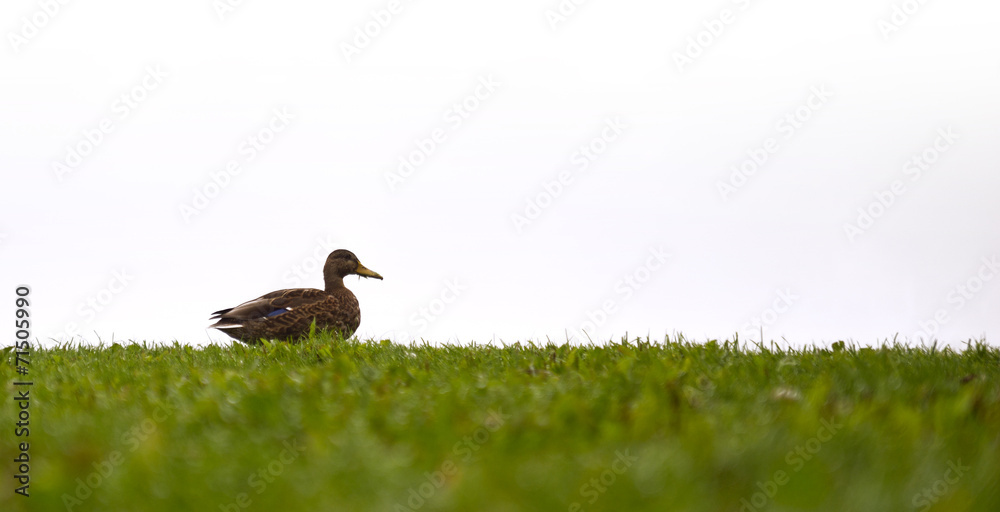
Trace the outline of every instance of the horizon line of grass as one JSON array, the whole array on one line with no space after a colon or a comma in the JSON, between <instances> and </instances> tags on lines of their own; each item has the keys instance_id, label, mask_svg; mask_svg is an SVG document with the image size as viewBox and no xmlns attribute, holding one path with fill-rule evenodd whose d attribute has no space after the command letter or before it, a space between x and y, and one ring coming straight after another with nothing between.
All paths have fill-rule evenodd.
<instances>
[{"instance_id":1,"label":"horizon line of grass","mask_svg":"<svg viewBox=\"0 0 1000 512\"><path fill-rule=\"evenodd\" d=\"M702 342L686 338L683 334L665 335L662 342L649 336L629 338L627 333L616 340L613 336L604 342L590 340L578 343L567 341L556 343L549 339L544 341L530 339L509 343L502 340L481 342L474 340L467 343L435 342L422 338L403 343L386 338L381 339L352 337L344 338L335 333L320 330L298 339L276 340L261 339L259 343L247 344L234 339L219 343L212 342L201 345L194 345L176 340L169 341L125 340L107 342L99 337L97 343L88 343L85 339L60 341L47 346L36 340L30 342L32 351L57 349L129 347L137 344L143 348L216 347L271 347L281 344L299 345L314 340L349 342L355 344L390 344L406 347L482 347L505 348L517 347L534 348L569 347L578 348L592 348L622 346L691 347L720 345L727 350L757 353L774 353L837 352L845 351L852 354L864 349L875 350L898 349L925 351L931 354L939 352L958 352L949 344L935 340L916 342L909 340L899 340L899 334L879 340L873 344L867 344L853 340L838 340L826 345L812 343L796 346L784 339L784 345L772 339L766 343L754 340L740 341L738 333L731 339L710 338ZM989 349L1000 350L1000 346L992 346L984 336L957 342L965 347L962 351ZM6 354L15 347L11 345L0 348L0 353Z\"/></svg>"}]
</instances>

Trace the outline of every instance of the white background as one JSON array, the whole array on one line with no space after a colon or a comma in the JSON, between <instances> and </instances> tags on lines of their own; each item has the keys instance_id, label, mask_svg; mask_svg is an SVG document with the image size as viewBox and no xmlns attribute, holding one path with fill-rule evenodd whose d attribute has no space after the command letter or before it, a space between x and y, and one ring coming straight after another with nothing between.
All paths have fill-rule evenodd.
<instances>
[{"instance_id":1,"label":"white background","mask_svg":"<svg viewBox=\"0 0 1000 512\"><path fill-rule=\"evenodd\" d=\"M6 316L13 317L14 286L30 284L35 336L53 339L174 341L196 345L228 337L206 329L208 313L283 287L323 287L319 263L334 248L348 248L386 280L346 280L363 305L360 337L466 342L585 339L628 336L761 339L794 345L932 338L951 344L1000 333L1000 283L993 268L1000 253L1000 50L1000 3L985 0L701 1L480 2L439 0L341 2L283 1L68 2L16 0L0 6L0 170L3 174L0 259ZM396 182L401 156L421 163ZM268 141L250 158L248 136ZM648 257L655 249L670 254L664 264ZM873 216L859 227L859 208Z\"/></svg>"}]
</instances>

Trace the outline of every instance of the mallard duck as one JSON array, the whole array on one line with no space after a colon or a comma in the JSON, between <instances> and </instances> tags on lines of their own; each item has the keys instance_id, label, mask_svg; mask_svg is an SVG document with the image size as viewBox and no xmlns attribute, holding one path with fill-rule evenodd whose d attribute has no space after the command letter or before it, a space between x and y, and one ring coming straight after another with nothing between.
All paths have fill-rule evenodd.
<instances>
[{"instance_id":1,"label":"mallard duck","mask_svg":"<svg viewBox=\"0 0 1000 512\"><path fill-rule=\"evenodd\" d=\"M356 296L344 286L343 277L353 274L381 280L383 276L363 266L355 255L348 250L340 249L329 254L324 266L325 290L302 288L278 290L231 308L216 311L210 319L217 321L209 327L215 328L240 341L250 344L258 343L261 338L274 339L298 338L308 334L314 320L318 329L330 329L338 332L345 338L350 337L357 329L360 323L360 308Z\"/></svg>"}]
</instances>

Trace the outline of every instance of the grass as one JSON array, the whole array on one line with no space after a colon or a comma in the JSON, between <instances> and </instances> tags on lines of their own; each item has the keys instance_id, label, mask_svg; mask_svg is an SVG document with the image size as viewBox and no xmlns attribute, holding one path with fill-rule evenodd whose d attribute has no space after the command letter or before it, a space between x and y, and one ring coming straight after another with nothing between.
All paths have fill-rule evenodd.
<instances>
[{"instance_id":1,"label":"grass","mask_svg":"<svg viewBox=\"0 0 1000 512\"><path fill-rule=\"evenodd\" d=\"M804 510L841 511L1000 510L1000 349L974 341L961 351L901 346L788 349L741 346L734 342L628 341L600 346L515 344L508 346L406 346L376 341L337 340L322 334L299 344L205 347L124 345L59 347L32 351L30 498L17 496L9 473L0 478L0 510L214 511L267 510L299 511L432 510L476 511L673 510L712 511ZM8 397L0 412L0 457L10 469L17 454L13 432L16 407ZM14 395L13 363L0 365L8 396Z\"/></svg>"}]
</instances>

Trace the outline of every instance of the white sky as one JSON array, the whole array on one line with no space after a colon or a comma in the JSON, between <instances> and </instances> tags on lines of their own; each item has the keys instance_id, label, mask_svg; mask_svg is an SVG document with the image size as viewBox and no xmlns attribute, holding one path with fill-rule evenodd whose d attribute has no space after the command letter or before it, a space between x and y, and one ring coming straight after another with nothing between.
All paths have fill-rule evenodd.
<instances>
[{"instance_id":1,"label":"white sky","mask_svg":"<svg viewBox=\"0 0 1000 512\"><path fill-rule=\"evenodd\" d=\"M386 280L346 280L363 305L360 337L471 342L564 339L586 323L593 339L682 333L692 339L740 337L785 340L794 345L933 335L948 343L1000 334L1000 225L1000 34L996 1L849 0L840 2L762 1L529 1L275 2L210 0L149 3L129 1L43 2L15 0L0 6L0 167L3 177L0 253L5 316L13 317L14 286L30 284L35 336L65 339L73 324L88 342L130 339L198 344L229 338L206 327L210 313L283 287L322 287L320 263L333 248L348 248ZM858 228L859 207L878 216ZM401 156L416 164L397 180ZM88 153L76 162L68 148Z\"/></svg>"}]
</instances>

